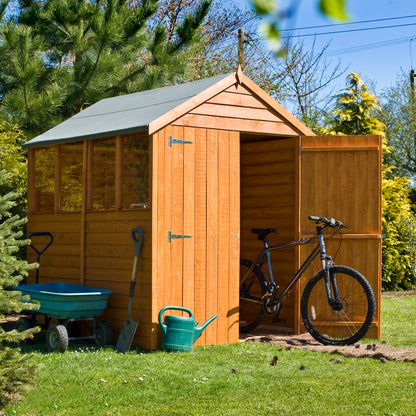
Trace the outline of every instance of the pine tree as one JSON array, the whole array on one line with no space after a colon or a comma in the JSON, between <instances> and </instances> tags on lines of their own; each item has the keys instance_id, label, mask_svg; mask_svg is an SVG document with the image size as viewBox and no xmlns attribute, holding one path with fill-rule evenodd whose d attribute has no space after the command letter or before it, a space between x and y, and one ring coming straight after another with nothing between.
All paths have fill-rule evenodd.
<instances>
[{"instance_id":1,"label":"pine tree","mask_svg":"<svg viewBox=\"0 0 416 416\"><path fill-rule=\"evenodd\" d=\"M92 2L88 0L19 0L15 13L4 14L0 26L0 58L3 66L0 77L1 108L3 116L21 126L31 135L41 132L103 98L159 87L177 81L185 71L187 62L186 49L194 40L211 4L211 0L203 0L196 3L194 8L183 16L176 26L174 33L170 33L160 24L151 24L158 7L158 0L129 1L123 0L99 0Z\"/></svg>"},{"instance_id":2,"label":"pine tree","mask_svg":"<svg viewBox=\"0 0 416 416\"><path fill-rule=\"evenodd\" d=\"M15 193L10 192L6 194L0 194L0 320L8 314L20 312L24 309L30 309L31 305L24 303L25 299L21 296L21 292L12 289L28 274L29 269L34 268L34 264L28 265L26 261L20 260L15 255L21 245L27 245L27 240L21 240L22 233L19 229L24 223L26 219L20 219L18 215L10 216L10 210L14 204ZM32 335L36 332L36 328L21 332L13 331L5 331L0 325L0 406L4 406L13 396L17 392L23 388L32 381L35 368L28 360L29 356L21 354L15 343ZM4 170L0 170L0 186L10 179L11 174L6 174Z\"/></svg>"}]
</instances>

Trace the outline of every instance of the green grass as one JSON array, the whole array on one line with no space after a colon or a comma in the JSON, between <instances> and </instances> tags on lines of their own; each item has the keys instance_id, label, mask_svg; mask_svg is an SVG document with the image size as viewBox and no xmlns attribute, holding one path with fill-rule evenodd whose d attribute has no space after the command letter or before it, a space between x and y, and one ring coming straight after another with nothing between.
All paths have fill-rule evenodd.
<instances>
[{"instance_id":1,"label":"green grass","mask_svg":"<svg viewBox=\"0 0 416 416\"><path fill-rule=\"evenodd\" d=\"M194 348L193 353L141 352L136 350L122 356L111 349L98 350L93 347L71 346L65 354L47 353L41 343L32 347L35 362L40 364L34 388L28 391L23 399L5 409L6 415L124 415L303 415L416 415L416 364L390 361L383 363L377 359L345 357L292 349L288 350L267 344L240 343L232 345ZM416 344L415 325L416 296L410 298L385 300L382 305L383 321L382 338L392 345L409 346ZM269 364L275 354L279 358L275 367ZM339 364L332 357L343 361Z\"/></svg>"},{"instance_id":2,"label":"green grass","mask_svg":"<svg viewBox=\"0 0 416 416\"><path fill-rule=\"evenodd\" d=\"M416 296L410 296L396 299L392 298L387 299L383 299L382 304L381 327L381 340L385 340L387 344L397 347L407 347L416 346Z\"/></svg>"}]
</instances>

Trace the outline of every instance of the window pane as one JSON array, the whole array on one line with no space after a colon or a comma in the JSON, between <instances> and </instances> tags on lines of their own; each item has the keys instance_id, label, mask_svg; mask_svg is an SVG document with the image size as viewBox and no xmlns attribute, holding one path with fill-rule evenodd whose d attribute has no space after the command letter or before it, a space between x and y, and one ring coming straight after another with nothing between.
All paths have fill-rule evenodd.
<instances>
[{"instance_id":1,"label":"window pane","mask_svg":"<svg viewBox=\"0 0 416 416\"><path fill-rule=\"evenodd\" d=\"M93 159L93 177L92 181L93 210L110 210L115 208L115 139L99 141L94 142Z\"/></svg>"},{"instance_id":2,"label":"window pane","mask_svg":"<svg viewBox=\"0 0 416 416\"><path fill-rule=\"evenodd\" d=\"M76 143L72 144L64 144L62 147L62 162L61 185L61 210L67 212L76 212L81 211L82 201L82 173L83 151L83 147L82 143Z\"/></svg>"},{"instance_id":3,"label":"window pane","mask_svg":"<svg viewBox=\"0 0 416 416\"><path fill-rule=\"evenodd\" d=\"M128 208L131 203L149 202L148 186L149 178L149 136L143 135L131 135L133 136L128 136L123 139L122 171L122 194L123 208Z\"/></svg>"},{"instance_id":4,"label":"window pane","mask_svg":"<svg viewBox=\"0 0 416 416\"><path fill-rule=\"evenodd\" d=\"M55 181L54 177L55 159L55 150L54 146L49 148L41 148L35 150L35 197L36 203L35 212L54 212L54 189Z\"/></svg>"}]
</instances>

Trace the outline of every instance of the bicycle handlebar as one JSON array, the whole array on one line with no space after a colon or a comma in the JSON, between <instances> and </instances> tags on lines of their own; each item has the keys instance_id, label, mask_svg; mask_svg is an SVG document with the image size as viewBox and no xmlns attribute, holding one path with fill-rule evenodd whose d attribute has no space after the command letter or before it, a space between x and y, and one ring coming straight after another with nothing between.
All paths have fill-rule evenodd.
<instances>
[{"instance_id":1,"label":"bicycle handlebar","mask_svg":"<svg viewBox=\"0 0 416 416\"><path fill-rule=\"evenodd\" d=\"M330 220L325 217L309 216L308 219L314 221L315 221L316 224L320 224L321 223L328 227L335 228L348 228L348 226L344 225L341 221L337 221L333 218L330 219Z\"/></svg>"}]
</instances>

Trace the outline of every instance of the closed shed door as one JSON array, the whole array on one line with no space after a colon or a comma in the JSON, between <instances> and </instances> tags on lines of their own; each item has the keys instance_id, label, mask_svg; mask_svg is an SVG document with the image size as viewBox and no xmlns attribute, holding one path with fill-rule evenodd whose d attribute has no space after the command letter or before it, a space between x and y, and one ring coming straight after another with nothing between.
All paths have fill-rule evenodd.
<instances>
[{"instance_id":1,"label":"closed shed door","mask_svg":"<svg viewBox=\"0 0 416 416\"><path fill-rule=\"evenodd\" d=\"M343 236L335 235L327 244L328 254L333 256L338 252L334 263L355 268L367 278L376 296L377 308L375 320L368 336L377 338L380 333L381 254L381 138L377 136L309 136L300 138L299 183L300 196L299 201L299 237L305 237L314 233L314 223L308 220L308 215L328 217L341 221L350 228L343 231ZM299 297L308 279L315 272L322 267L318 257L308 272L302 279ZM304 245L299 251L299 264L305 259L312 247ZM299 325L301 320L298 307L297 312ZM300 325L297 330L301 330Z\"/></svg>"},{"instance_id":2,"label":"closed shed door","mask_svg":"<svg viewBox=\"0 0 416 416\"><path fill-rule=\"evenodd\" d=\"M191 310L196 320L202 323L216 313L217 318L204 332L198 343L208 344L234 342L238 340L238 282L229 276L238 276L239 252L239 133L179 126L169 126L153 135L153 209L153 243L152 316L155 323L160 309L165 306L182 306ZM160 341L160 332L156 342L155 349Z\"/></svg>"}]
</instances>

